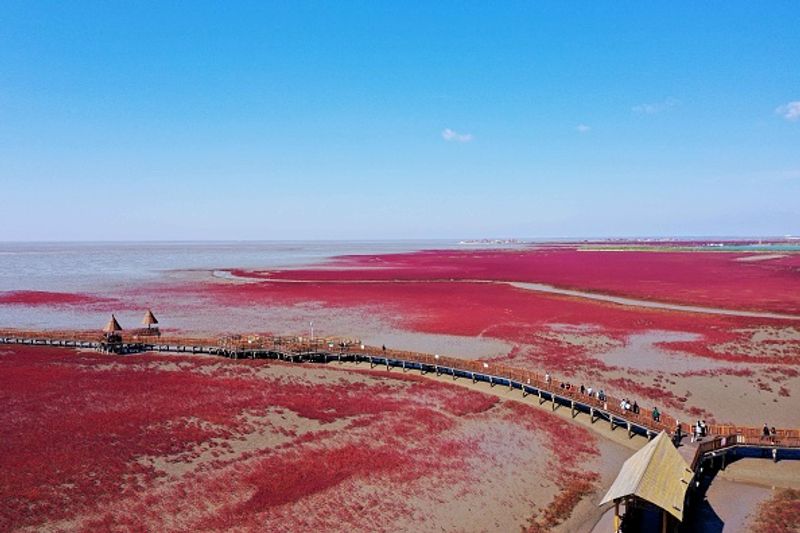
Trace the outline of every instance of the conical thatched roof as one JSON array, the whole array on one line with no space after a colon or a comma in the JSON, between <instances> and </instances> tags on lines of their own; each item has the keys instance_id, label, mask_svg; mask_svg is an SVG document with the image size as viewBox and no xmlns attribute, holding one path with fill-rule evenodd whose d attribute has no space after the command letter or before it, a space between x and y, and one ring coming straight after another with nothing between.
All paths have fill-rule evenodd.
<instances>
[{"instance_id":1,"label":"conical thatched roof","mask_svg":"<svg viewBox=\"0 0 800 533\"><path fill-rule=\"evenodd\" d=\"M150 309L149 308L146 312L142 321L143 324L149 327L149 326L158 324L158 321Z\"/></svg>"},{"instance_id":2,"label":"conical thatched roof","mask_svg":"<svg viewBox=\"0 0 800 533\"><path fill-rule=\"evenodd\" d=\"M122 331L122 328L117 320L113 314L112 314L110 319L102 331L106 333L112 333Z\"/></svg>"}]
</instances>

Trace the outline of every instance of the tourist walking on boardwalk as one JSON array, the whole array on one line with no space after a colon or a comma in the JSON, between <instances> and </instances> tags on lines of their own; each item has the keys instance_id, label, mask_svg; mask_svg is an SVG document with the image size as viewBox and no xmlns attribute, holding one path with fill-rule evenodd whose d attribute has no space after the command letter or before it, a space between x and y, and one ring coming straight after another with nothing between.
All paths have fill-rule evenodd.
<instances>
[{"instance_id":1,"label":"tourist walking on boardwalk","mask_svg":"<svg viewBox=\"0 0 800 533\"><path fill-rule=\"evenodd\" d=\"M660 422L660 412L657 407L654 407L652 413L652 417L655 422Z\"/></svg>"},{"instance_id":2,"label":"tourist walking on boardwalk","mask_svg":"<svg viewBox=\"0 0 800 533\"><path fill-rule=\"evenodd\" d=\"M768 439L770 435L770 432L769 427L767 423L765 423L763 429L762 438L764 439Z\"/></svg>"},{"instance_id":3,"label":"tourist walking on boardwalk","mask_svg":"<svg viewBox=\"0 0 800 533\"><path fill-rule=\"evenodd\" d=\"M680 445L682 437L682 430L681 426L680 421L676 421L676 429L674 435L674 443L676 447Z\"/></svg>"},{"instance_id":4,"label":"tourist walking on boardwalk","mask_svg":"<svg viewBox=\"0 0 800 533\"><path fill-rule=\"evenodd\" d=\"M692 435L691 438L691 442L699 441L701 436L702 430L701 424L700 420L697 420L693 427Z\"/></svg>"}]
</instances>

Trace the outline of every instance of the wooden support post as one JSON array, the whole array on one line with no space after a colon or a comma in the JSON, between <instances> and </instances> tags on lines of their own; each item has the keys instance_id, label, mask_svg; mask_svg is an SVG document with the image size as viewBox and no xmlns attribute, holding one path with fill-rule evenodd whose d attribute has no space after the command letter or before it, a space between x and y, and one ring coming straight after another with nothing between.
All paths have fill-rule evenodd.
<instances>
[{"instance_id":1,"label":"wooden support post","mask_svg":"<svg viewBox=\"0 0 800 533\"><path fill-rule=\"evenodd\" d=\"M614 533L618 533L620 529L620 522L619 505L619 501L615 499L614 505L615 503L614 514Z\"/></svg>"},{"instance_id":2,"label":"wooden support post","mask_svg":"<svg viewBox=\"0 0 800 533\"><path fill-rule=\"evenodd\" d=\"M541 389L536 389L538 390L539 404L540 406L545 401L543 397Z\"/></svg>"},{"instance_id":3,"label":"wooden support post","mask_svg":"<svg viewBox=\"0 0 800 533\"><path fill-rule=\"evenodd\" d=\"M475 373L473 371L471 374L473 384L476 383Z\"/></svg>"},{"instance_id":4,"label":"wooden support post","mask_svg":"<svg viewBox=\"0 0 800 533\"><path fill-rule=\"evenodd\" d=\"M528 394L525 389L525 385L524 384L521 386L522 396L524 399L527 395Z\"/></svg>"},{"instance_id":5,"label":"wooden support post","mask_svg":"<svg viewBox=\"0 0 800 533\"><path fill-rule=\"evenodd\" d=\"M667 533L668 515L666 510L662 510L662 527L661 529L662 533Z\"/></svg>"},{"instance_id":6,"label":"wooden support post","mask_svg":"<svg viewBox=\"0 0 800 533\"><path fill-rule=\"evenodd\" d=\"M613 415L610 411L609 413L609 416L610 428L613 432L614 429L614 426Z\"/></svg>"},{"instance_id":7,"label":"wooden support post","mask_svg":"<svg viewBox=\"0 0 800 533\"><path fill-rule=\"evenodd\" d=\"M370 365L370 369L372 369L374 366L374 360L372 356L369 356Z\"/></svg>"},{"instance_id":8,"label":"wooden support post","mask_svg":"<svg viewBox=\"0 0 800 533\"><path fill-rule=\"evenodd\" d=\"M512 382L509 378L508 382L509 380L509 391L513 390Z\"/></svg>"},{"instance_id":9,"label":"wooden support post","mask_svg":"<svg viewBox=\"0 0 800 533\"><path fill-rule=\"evenodd\" d=\"M556 397L554 394L551 394L551 403L552 411L555 411L557 406Z\"/></svg>"},{"instance_id":10,"label":"wooden support post","mask_svg":"<svg viewBox=\"0 0 800 533\"><path fill-rule=\"evenodd\" d=\"M576 414L575 404L574 400L571 400L571 414L572 418L575 418Z\"/></svg>"},{"instance_id":11,"label":"wooden support post","mask_svg":"<svg viewBox=\"0 0 800 533\"><path fill-rule=\"evenodd\" d=\"M590 407L590 421L592 425L595 421L594 407Z\"/></svg>"},{"instance_id":12,"label":"wooden support post","mask_svg":"<svg viewBox=\"0 0 800 533\"><path fill-rule=\"evenodd\" d=\"M388 358L385 359L387 373L390 369L390 367Z\"/></svg>"},{"instance_id":13,"label":"wooden support post","mask_svg":"<svg viewBox=\"0 0 800 533\"><path fill-rule=\"evenodd\" d=\"M402 362L402 368L404 374L406 371L406 363L404 359Z\"/></svg>"},{"instance_id":14,"label":"wooden support post","mask_svg":"<svg viewBox=\"0 0 800 533\"><path fill-rule=\"evenodd\" d=\"M493 388L494 386L494 384L492 376L491 375L489 376L490 380L489 378L490 384L490 388Z\"/></svg>"},{"instance_id":15,"label":"wooden support post","mask_svg":"<svg viewBox=\"0 0 800 533\"><path fill-rule=\"evenodd\" d=\"M629 421L627 424L628 435L630 439L633 435L632 429L632 425Z\"/></svg>"}]
</instances>

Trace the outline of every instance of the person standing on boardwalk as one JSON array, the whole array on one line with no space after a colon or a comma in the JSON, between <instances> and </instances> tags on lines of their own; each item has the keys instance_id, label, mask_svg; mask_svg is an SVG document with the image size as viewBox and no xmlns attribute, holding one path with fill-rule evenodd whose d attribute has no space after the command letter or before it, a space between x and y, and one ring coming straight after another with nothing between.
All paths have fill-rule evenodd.
<instances>
[{"instance_id":1,"label":"person standing on boardwalk","mask_svg":"<svg viewBox=\"0 0 800 533\"><path fill-rule=\"evenodd\" d=\"M681 426L680 421L676 421L676 429L674 435L674 443L676 446L680 445L682 437L682 430Z\"/></svg>"}]
</instances>

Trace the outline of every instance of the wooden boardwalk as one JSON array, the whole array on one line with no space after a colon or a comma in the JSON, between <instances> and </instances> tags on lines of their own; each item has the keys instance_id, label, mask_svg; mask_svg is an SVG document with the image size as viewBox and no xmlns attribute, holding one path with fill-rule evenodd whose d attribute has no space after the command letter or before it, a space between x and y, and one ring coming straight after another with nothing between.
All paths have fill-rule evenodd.
<instances>
[{"instance_id":1,"label":"wooden boardwalk","mask_svg":"<svg viewBox=\"0 0 800 533\"><path fill-rule=\"evenodd\" d=\"M120 342L109 343L99 339L95 333L67 332L28 332L8 330L0 332L0 344L43 346L99 350L117 354L141 353L145 352L212 355L236 359L274 359L297 363L310 362L319 363L342 362L367 363L372 368L380 366L440 375L450 375L454 379L465 379L520 391L523 396L535 396L541 406L548 401L552 409L569 408L573 418L579 413L589 414L592 423L608 423L611 429L623 427L631 438L636 435L652 438L663 430L673 435L678 425L676 419L663 412L657 421L644 408L637 413L621 407L619 399L609 396L599 399L596 394L589 395L573 385L550 376L494 363L367 346L351 339L306 339L299 337L232 336L215 339L172 337L125 338ZM775 436L765 440L761 435L762 429L744 426L708 424L708 439L697 447L690 463L695 470L712 459L717 461L734 453L749 453L755 456L795 459L800 451L800 429L778 429ZM688 423L681 423L681 431L688 436L691 428Z\"/></svg>"}]
</instances>

